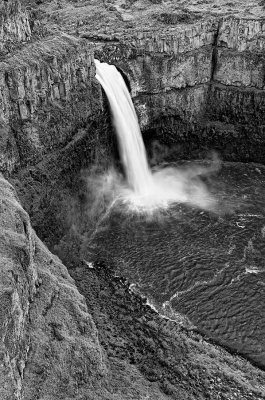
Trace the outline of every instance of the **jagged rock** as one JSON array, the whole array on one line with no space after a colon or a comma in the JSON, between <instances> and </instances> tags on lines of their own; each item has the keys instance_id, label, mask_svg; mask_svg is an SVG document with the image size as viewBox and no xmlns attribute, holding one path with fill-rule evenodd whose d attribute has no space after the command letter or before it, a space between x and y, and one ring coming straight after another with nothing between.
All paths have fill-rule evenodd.
<instances>
[{"instance_id":1,"label":"jagged rock","mask_svg":"<svg viewBox=\"0 0 265 400\"><path fill-rule=\"evenodd\" d=\"M160 140L164 144L176 148L175 157L182 158L199 156L192 152L192 146L184 143L199 143L201 149L218 151L224 159L265 162L264 151L265 147L264 136L264 105L265 99L264 72L265 60L263 52L265 41L263 20L243 19L235 17L227 17L222 19L216 18L201 21L185 27L175 26L172 31L155 33L151 32L138 33L130 39L126 38L118 43L98 45L96 56L118 66L128 78L142 129L148 131L147 137ZM231 130L238 133L233 138L234 147L231 152ZM241 136L247 142L247 146L242 145ZM186 131L185 141L181 135L181 131ZM206 156L202 151L200 157Z\"/></svg>"},{"instance_id":2,"label":"jagged rock","mask_svg":"<svg viewBox=\"0 0 265 400\"><path fill-rule=\"evenodd\" d=\"M217 48L216 63L213 80L228 86L255 89L265 89L263 72L265 61L264 55L265 41L264 33L265 27L265 21L233 19L229 18L221 24L219 33L217 39Z\"/></svg>"},{"instance_id":3,"label":"jagged rock","mask_svg":"<svg viewBox=\"0 0 265 400\"><path fill-rule=\"evenodd\" d=\"M144 1L132 3L130 13L135 19L135 30L115 14L109 12L108 6L91 4L73 8L66 4L62 6L40 5L39 24L50 32L54 29L55 37L40 38L33 34L33 42L21 50L17 50L0 63L0 126L1 132L0 155L0 170L10 172L29 163L34 165L48 153L64 146L74 137L78 129L92 122L104 106L102 101L101 90L94 80L95 71L91 41L96 42L96 57L117 65L128 78L142 129L148 132L148 137L152 136L165 144L178 146L177 157L187 157L179 132L186 129L191 137L201 142L201 149L217 149L223 158L230 160L231 151L227 151L227 142L230 136L226 129L228 125L245 137L250 144L250 150L247 154L238 141L235 146L237 159L262 162L264 158L264 81L263 77L264 63L264 24L260 6L255 9L255 20L243 3L223 7L221 15L211 12L204 18L196 18L192 21L178 20L169 26L159 15L199 15L199 8L184 8L168 3L167 12L158 5L156 11ZM238 108L242 108L242 113L252 117L243 121L234 121L234 115L238 115ZM67 33L78 34L87 41L64 35L57 30ZM22 8L17 4L15 15L22 15ZM216 131L215 140L209 133L209 126ZM175 122L175 134L171 135L173 118ZM219 101L218 95L225 99L225 105ZM148 22L146 26L141 25L148 15ZM243 97L243 107L239 101ZM257 97L259 105L254 105ZM210 6L203 4L204 9Z\"/></svg>"},{"instance_id":4,"label":"jagged rock","mask_svg":"<svg viewBox=\"0 0 265 400\"><path fill-rule=\"evenodd\" d=\"M71 139L78 129L85 125L89 117L98 112L100 106L96 99L101 99L101 95L97 85L93 85L93 79L95 72L92 49L83 42L65 35L49 39L28 45L26 49L19 50L12 55L6 57L4 62L0 62L0 125L3 133L0 139L0 170L5 171L11 171L17 167L31 162L35 163L41 159L44 154L64 145Z\"/></svg>"},{"instance_id":5,"label":"jagged rock","mask_svg":"<svg viewBox=\"0 0 265 400\"><path fill-rule=\"evenodd\" d=\"M25 41L29 41L31 37L31 31L28 14L22 6L20 2L16 0L12 0L8 1L1 0L0 5L0 54L5 53L13 47L16 43Z\"/></svg>"},{"instance_id":6,"label":"jagged rock","mask_svg":"<svg viewBox=\"0 0 265 400\"><path fill-rule=\"evenodd\" d=\"M27 399L32 400L38 397L44 399L75 398L77 386L81 392L82 385L88 387L88 381L100 379L105 373L104 357L98 341L97 331L92 319L88 312L84 299L77 290L74 282L58 258L50 253L44 244L40 241L31 227L28 215L21 206L11 185L0 176L0 203L1 207L0 220L1 229L0 234L0 260L1 266L0 275L1 287L0 291L1 305L0 321L1 331L0 396L1 400Z\"/></svg>"},{"instance_id":7,"label":"jagged rock","mask_svg":"<svg viewBox=\"0 0 265 400\"><path fill-rule=\"evenodd\" d=\"M235 18L237 19L231 17L224 20L220 27L217 44L220 46L235 50L239 52L243 52L247 50L252 51L260 52L265 48L264 37L265 23L264 18L265 10L260 16L260 17L264 19L256 19L251 18L245 19Z\"/></svg>"},{"instance_id":8,"label":"jagged rock","mask_svg":"<svg viewBox=\"0 0 265 400\"><path fill-rule=\"evenodd\" d=\"M1 284L0 289L1 308L0 315L1 354L0 373L0 400L67 400L142 400L148 396L155 400L165 400L169 398L156 385L149 382L135 366L117 359L107 359L105 351L99 343L98 332L83 297L78 291L66 268L57 257L51 254L32 229L28 215L20 205L14 189L1 175L0 180L0 280ZM90 300L94 301L93 293Z\"/></svg>"}]
</instances>

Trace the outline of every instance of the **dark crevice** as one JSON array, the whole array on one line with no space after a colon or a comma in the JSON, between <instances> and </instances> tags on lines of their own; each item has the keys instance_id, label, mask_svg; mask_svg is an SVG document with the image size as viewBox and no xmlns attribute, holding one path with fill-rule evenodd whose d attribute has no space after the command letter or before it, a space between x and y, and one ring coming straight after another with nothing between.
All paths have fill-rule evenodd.
<instances>
[{"instance_id":1,"label":"dark crevice","mask_svg":"<svg viewBox=\"0 0 265 400\"><path fill-rule=\"evenodd\" d=\"M47 315L48 311L52 308L55 301L57 297L58 293L56 292L57 293L52 293L52 295L50 299L50 301L47 305L45 309L43 310L42 315L45 316Z\"/></svg>"},{"instance_id":2,"label":"dark crevice","mask_svg":"<svg viewBox=\"0 0 265 400\"><path fill-rule=\"evenodd\" d=\"M211 83L214 79L214 76L217 68L218 56L218 41L222 20L219 20L216 32L214 36L213 45L212 59L211 66L211 77L210 79Z\"/></svg>"},{"instance_id":3,"label":"dark crevice","mask_svg":"<svg viewBox=\"0 0 265 400\"><path fill-rule=\"evenodd\" d=\"M116 68L120 73L121 74L126 85L130 93L131 93L131 86L129 78L127 76L122 69L116 66Z\"/></svg>"},{"instance_id":4,"label":"dark crevice","mask_svg":"<svg viewBox=\"0 0 265 400\"><path fill-rule=\"evenodd\" d=\"M85 32L80 34L80 37L85 39L94 43L97 42L111 43L111 42L115 43L119 42L119 39L115 37L108 35L91 35L91 33L87 33Z\"/></svg>"}]
</instances>

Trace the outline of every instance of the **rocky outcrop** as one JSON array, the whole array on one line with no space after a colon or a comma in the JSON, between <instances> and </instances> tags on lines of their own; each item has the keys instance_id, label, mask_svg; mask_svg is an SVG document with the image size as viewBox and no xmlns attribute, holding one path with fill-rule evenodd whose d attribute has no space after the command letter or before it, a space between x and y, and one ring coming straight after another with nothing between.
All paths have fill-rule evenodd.
<instances>
[{"instance_id":1,"label":"rocky outcrop","mask_svg":"<svg viewBox=\"0 0 265 400\"><path fill-rule=\"evenodd\" d=\"M0 293L1 301L0 328L1 340L0 388L0 399L4 400L45 398L49 399L74 398L78 386L81 393L83 386L89 387L88 381L101 379L105 372L104 357L98 341L97 331L92 319L88 312L84 299L77 290L73 280L58 258L50 253L44 244L40 241L31 227L28 215L20 205L13 189L10 184L1 177L0 181L1 193L0 199L1 209L0 217L1 231L0 247L1 259L1 288Z\"/></svg>"},{"instance_id":2,"label":"rocky outcrop","mask_svg":"<svg viewBox=\"0 0 265 400\"><path fill-rule=\"evenodd\" d=\"M205 134L210 136L219 149L224 153L229 160L237 160L265 162L264 155L264 132L265 98L264 70L265 62L264 54L265 40L264 34L265 20L237 19L229 18L221 24L216 47L215 65L207 102L207 120L204 130Z\"/></svg>"},{"instance_id":3,"label":"rocky outcrop","mask_svg":"<svg viewBox=\"0 0 265 400\"><path fill-rule=\"evenodd\" d=\"M108 35L92 30L92 23L89 32L80 34L85 40L57 32L56 37L38 38L21 50L14 51L0 63L0 119L1 139L0 169L9 173L28 164L34 165L56 149L62 148L72 140L80 129L94 121L105 106L99 86L95 81L94 52L92 42L96 43L95 56L105 61L114 63L127 76L142 129L148 142L155 139L175 149L174 157L183 158L203 157L210 150L216 150L227 160L264 161L264 76L264 57L262 51L264 47L264 20L225 16L211 16L207 19L179 17L176 24L168 23L168 18L152 14L151 22L155 21L161 29L138 29L133 33L127 22L118 22L129 27L123 36L118 28ZM50 20L51 25L69 33L80 15L80 9L59 9L46 20L38 21L46 28ZM97 15L92 5L81 10L88 13L97 20Z\"/></svg>"},{"instance_id":4,"label":"rocky outcrop","mask_svg":"<svg viewBox=\"0 0 265 400\"><path fill-rule=\"evenodd\" d=\"M85 42L63 35L58 37L44 40L30 44L25 48L5 58L5 61L0 63L0 111L1 145L0 168L4 171L11 171L18 166L34 163L42 159L43 155L67 144L77 131L87 123L89 117L99 110L96 97L101 98L99 90L93 86L92 81L95 71L91 46L87 46Z\"/></svg>"},{"instance_id":5,"label":"rocky outcrop","mask_svg":"<svg viewBox=\"0 0 265 400\"><path fill-rule=\"evenodd\" d=\"M95 56L113 63L119 67L129 79L141 126L146 131L146 138L152 137L170 146L174 145L176 149L174 157L182 158L203 157L210 150L216 150L226 159L264 162L264 103L265 99L264 84L264 48L265 44L264 29L264 20L243 19L232 17L216 18L203 22L196 22L190 27L178 27L172 28L174 32L164 32L156 34L139 34L130 40L126 39L123 43L107 43L99 46ZM202 149L201 153L193 153L196 147Z\"/></svg>"},{"instance_id":6,"label":"rocky outcrop","mask_svg":"<svg viewBox=\"0 0 265 400\"><path fill-rule=\"evenodd\" d=\"M143 129L152 126L155 120L163 116L186 112L190 117L197 116L205 105L207 92L207 85L211 79L212 69L213 47L217 33L218 25L217 20L211 20L185 29L175 28L174 33L154 34L139 34L121 44L106 44L96 51L96 56L118 66L129 79L132 93L140 119L140 123ZM189 88L196 88L192 92Z\"/></svg>"},{"instance_id":7,"label":"rocky outcrop","mask_svg":"<svg viewBox=\"0 0 265 400\"><path fill-rule=\"evenodd\" d=\"M30 26L28 13L22 7L20 2L16 0L7 1L1 0L0 5L0 56L10 51L16 43L23 42L30 40L31 36L31 30Z\"/></svg>"}]
</instances>

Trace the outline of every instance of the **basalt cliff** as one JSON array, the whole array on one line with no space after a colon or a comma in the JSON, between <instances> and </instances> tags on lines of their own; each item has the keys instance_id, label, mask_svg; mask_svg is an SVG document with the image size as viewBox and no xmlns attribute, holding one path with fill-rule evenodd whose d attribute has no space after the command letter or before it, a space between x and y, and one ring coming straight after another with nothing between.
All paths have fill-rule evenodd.
<instances>
[{"instance_id":1,"label":"basalt cliff","mask_svg":"<svg viewBox=\"0 0 265 400\"><path fill-rule=\"evenodd\" d=\"M217 346L191 329L187 329L174 322L162 319L129 290L129 283L113 275L112 266L99 264L93 267L82 257L89 221L85 223L89 191L84 181L85 171L95 164L106 165L111 158L119 162L106 98L95 78L94 58L115 64L122 73L130 89L149 153L157 146L167 158L202 158L214 150L225 160L264 163L265 145L265 2L201 2L119 1L50 1L10 0L0 2L0 172L1 226L0 257L1 335L0 400L111 399L195 399L265 399L264 373L244 359Z\"/></svg>"}]
</instances>

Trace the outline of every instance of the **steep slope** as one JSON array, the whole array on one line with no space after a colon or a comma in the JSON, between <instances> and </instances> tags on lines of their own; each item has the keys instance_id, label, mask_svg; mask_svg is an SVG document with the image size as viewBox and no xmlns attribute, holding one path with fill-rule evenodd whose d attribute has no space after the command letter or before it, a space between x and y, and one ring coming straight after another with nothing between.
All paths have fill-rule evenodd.
<instances>
[{"instance_id":1,"label":"steep slope","mask_svg":"<svg viewBox=\"0 0 265 400\"><path fill-rule=\"evenodd\" d=\"M10 51L19 43L29 41L31 38L31 30L28 13L26 11L24 7L22 9L20 1L15 0L10 2L1 1L0 6L0 56L7 54Z\"/></svg>"},{"instance_id":2,"label":"steep slope","mask_svg":"<svg viewBox=\"0 0 265 400\"><path fill-rule=\"evenodd\" d=\"M90 116L98 112L98 105L93 92L98 90L92 86L92 77L95 73L92 48L83 42L65 35L61 35L54 38L50 38L35 42L10 55L6 56L4 61L0 62L0 84L1 88L0 96L1 150L0 161L1 169L10 172L15 168L34 163L42 159L44 155L59 147L65 146L77 131L86 124Z\"/></svg>"},{"instance_id":3,"label":"steep slope","mask_svg":"<svg viewBox=\"0 0 265 400\"><path fill-rule=\"evenodd\" d=\"M1 349L0 380L0 400L71 399L142 399L147 392L155 400L166 398L156 385L152 385L142 377L141 373L129 365L125 366L133 381L129 382L126 376L119 375L117 362L112 363L107 360L105 352L99 344L97 329L90 314L83 296L78 291L66 268L57 257L51 254L47 248L39 239L32 228L27 214L20 205L15 192L11 185L1 175L0 182L0 202L1 206L0 221L1 230L0 241L0 275L1 287L0 291L1 305L0 321Z\"/></svg>"},{"instance_id":4,"label":"steep slope","mask_svg":"<svg viewBox=\"0 0 265 400\"><path fill-rule=\"evenodd\" d=\"M1 298L0 331L1 337L0 396L2 400L107 399L133 400L140 399L219 399L221 395L231 399L265 399L264 372L259 371L244 360L230 355L225 351L208 343L200 336L160 317L129 291L126 283L112 276L111 271L104 265L91 269L87 263L81 261L71 272L85 298L78 291L66 268L57 257L51 254L32 229L28 215L21 206L11 185L1 177L0 181L1 205L0 222Z\"/></svg>"},{"instance_id":5,"label":"steep slope","mask_svg":"<svg viewBox=\"0 0 265 400\"><path fill-rule=\"evenodd\" d=\"M32 230L28 216L21 206L11 185L1 177L0 183L1 189L1 305L1 352L0 395L1 399L32 399L47 396L44 398L65 398L75 392L80 372L84 381L93 376L96 380L103 376L105 370L104 357L98 341L97 331L92 319L88 312L84 299L78 292L66 269L57 257L51 254Z\"/></svg>"}]
</instances>

